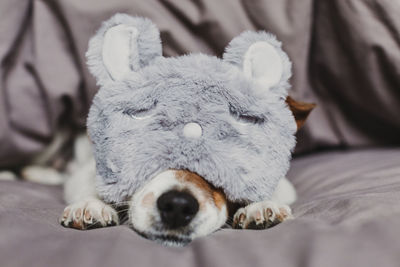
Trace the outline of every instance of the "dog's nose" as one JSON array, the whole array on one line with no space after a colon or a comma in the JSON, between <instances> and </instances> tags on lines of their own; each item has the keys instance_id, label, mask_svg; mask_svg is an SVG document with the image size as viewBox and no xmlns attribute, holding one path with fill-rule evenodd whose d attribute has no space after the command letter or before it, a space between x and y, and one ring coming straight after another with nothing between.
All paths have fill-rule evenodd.
<instances>
[{"instance_id":1,"label":"dog's nose","mask_svg":"<svg viewBox=\"0 0 400 267\"><path fill-rule=\"evenodd\" d=\"M161 219L165 226L171 229L182 227L188 225L193 218L199 210L199 204L197 200L190 194L186 192L181 192L176 190L172 190L165 193L160 196L157 201L157 206L161 215Z\"/></svg>"}]
</instances>

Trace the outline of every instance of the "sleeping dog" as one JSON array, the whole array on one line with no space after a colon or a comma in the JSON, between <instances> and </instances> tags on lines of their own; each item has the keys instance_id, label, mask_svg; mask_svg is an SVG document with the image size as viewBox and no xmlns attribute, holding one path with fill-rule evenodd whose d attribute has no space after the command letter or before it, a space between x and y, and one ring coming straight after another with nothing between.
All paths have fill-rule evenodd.
<instances>
[{"instance_id":1,"label":"sleeping dog","mask_svg":"<svg viewBox=\"0 0 400 267\"><path fill-rule=\"evenodd\" d=\"M94 150L93 159L89 142L84 138L77 141L75 161L71 166L71 178L65 183L65 197L70 206L65 208L60 223L67 227L86 229L116 225L122 222L123 214L127 214L129 225L142 236L169 245L183 245L198 237L206 235L222 227L227 223L238 229L254 228L259 229L267 228L292 217L289 205L296 200L295 190L285 176L295 142L296 122L299 129L313 106L299 103L287 98L291 73L291 63L274 36L265 32L246 32L233 39L227 48L222 59L201 54L192 54L180 57L166 58L162 56L159 32L153 23L147 19L118 14L104 23L90 42L87 54L89 69L96 79L100 89L93 101L88 118L88 131Z\"/></svg>"},{"instance_id":2,"label":"sleeping dog","mask_svg":"<svg viewBox=\"0 0 400 267\"><path fill-rule=\"evenodd\" d=\"M120 224L118 212L127 213L130 226L142 236L168 245L184 245L197 237L206 235L229 223L235 228L267 228L292 217L289 206L296 198L295 190L284 176L289 166L290 155L295 143L296 121L299 128L308 113L307 107L287 98L291 73L291 64L279 41L271 34L264 32L245 32L232 40L221 59L201 54L194 54L169 58L163 57L159 31L149 19L118 14L104 22L90 42L87 55L89 69L96 79L100 89L93 101L88 118L88 132L94 148L94 158L82 166L82 173L74 174L65 186L67 201L71 204L64 210L61 220L63 226L84 229Z\"/></svg>"},{"instance_id":3,"label":"sleeping dog","mask_svg":"<svg viewBox=\"0 0 400 267\"><path fill-rule=\"evenodd\" d=\"M82 230L119 225L125 214L127 214L129 225L138 233L147 238L164 244L181 246L186 244L198 237L204 236L226 226L238 229L266 229L293 217L289 205L296 201L296 193L292 184L285 178L281 179L271 199L260 202L248 203L233 203L227 199L222 189L216 188L200 176L187 170L167 170L159 174L138 190L125 202L108 204L99 198L95 188L95 162L92 155L90 140L82 134L75 142L75 156L69 167L70 172L64 185L65 199L68 204L59 220L63 226ZM296 120L297 127L300 128L315 105L295 101L289 96L286 101Z\"/></svg>"}]
</instances>

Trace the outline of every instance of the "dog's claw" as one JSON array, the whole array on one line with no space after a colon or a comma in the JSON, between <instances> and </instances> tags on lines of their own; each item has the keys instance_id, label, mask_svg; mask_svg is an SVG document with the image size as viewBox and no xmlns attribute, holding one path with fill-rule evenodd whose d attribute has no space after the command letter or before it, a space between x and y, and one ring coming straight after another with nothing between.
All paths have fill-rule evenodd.
<instances>
[{"instance_id":1,"label":"dog's claw","mask_svg":"<svg viewBox=\"0 0 400 267\"><path fill-rule=\"evenodd\" d=\"M78 202L66 207L60 219L60 224L66 227L78 229L82 230L110 226L118 225L119 221L117 213L112 207L97 199L92 199L84 201Z\"/></svg>"},{"instance_id":2,"label":"dog's claw","mask_svg":"<svg viewBox=\"0 0 400 267\"><path fill-rule=\"evenodd\" d=\"M241 229L243 228L243 224L246 219L246 212L245 208L240 208L235 214L232 226L235 229Z\"/></svg>"},{"instance_id":3,"label":"dog's claw","mask_svg":"<svg viewBox=\"0 0 400 267\"><path fill-rule=\"evenodd\" d=\"M243 208L240 208L234 215L232 227L235 229L264 229L272 227L288 219L292 218L291 210L289 206L275 203L271 201L265 201L253 203Z\"/></svg>"}]
</instances>

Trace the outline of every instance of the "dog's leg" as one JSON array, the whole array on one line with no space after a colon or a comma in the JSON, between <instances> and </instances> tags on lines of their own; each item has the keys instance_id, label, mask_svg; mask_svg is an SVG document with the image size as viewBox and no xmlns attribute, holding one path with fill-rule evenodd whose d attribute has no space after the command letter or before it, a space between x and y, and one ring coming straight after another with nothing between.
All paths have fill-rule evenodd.
<instances>
[{"instance_id":1,"label":"dog's leg","mask_svg":"<svg viewBox=\"0 0 400 267\"><path fill-rule=\"evenodd\" d=\"M66 182L64 186L64 194L66 202L70 205L65 208L59 222L64 226L82 230L87 229L117 225L119 224L118 214L114 208L100 200L95 191L95 164L93 159L91 161L79 166L79 168Z\"/></svg>"},{"instance_id":2,"label":"dog's leg","mask_svg":"<svg viewBox=\"0 0 400 267\"><path fill-rule=\"evenodd\" d=\"M15 174L13 172L4 170L5 171L0 171L0 181L9 181L16 180L17 178Z\"/></svg>"},{"instance_id":3,"label":"dog's leg","mask_svg":"<svg viewBox=\"0 0 400 267\"><path fill-rule=\"evenodd\" d=\"M22 178L27 181L43 184L52 185L61 185L64 181L63 175L56 170L56 169L49 167L37 165L30 165L23 168L21 174Z\"/></svg>"},{"instance_id":4,"label":"dog's leg","mask_svg":"<svg viewBox=\"0 0 400 267\"><path fill-rule=\"evenodd\" d=\"M65 208L59 222L64 226L83 230L88 229L117 225L119 224L118 214L114 208L100 200L95 190L95 164L94 159L89 156L90 158L84 161L81 160L73 163L74 165L71 171L71 175L64 185L64 195L66 202L70 205ZM76 155L75 159L79 159L79 155Z\"/></svg>"},{"instance_id":5,"label":"dog's leg","mask_svg":"<svg viewBox=\"0 0 400 267\"><path fill-rule=\"evenodd\" d=\"M272 200L252 203L238 210L234 215L232 227L236 229L266 229L293 217L290 207L288 205L293 203L296 199L296 193L292 184L284 177L279 183L271 199Z\"/></svg>"}]
</instances>

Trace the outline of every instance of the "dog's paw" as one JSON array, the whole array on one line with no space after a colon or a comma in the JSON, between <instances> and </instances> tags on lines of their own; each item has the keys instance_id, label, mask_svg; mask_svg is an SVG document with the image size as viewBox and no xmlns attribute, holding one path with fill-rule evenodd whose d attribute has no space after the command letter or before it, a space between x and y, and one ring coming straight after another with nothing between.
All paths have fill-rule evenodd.
<instances>
[{"instance_id":1,"label":"dog's paw","mask_svg":"<svg viewBox=\"0 0 400 267\"><path fill-rule=\"evenodd\" d=\"M269 228L278 224L288 219L292 219L292 214L291 210L289 206L280 204L270 201L259 202L253 203L245 207L239 209L234 215L232 227L235 229L264 229Z\"/></svg>"},{"instance_id":2,"label":"dog's paw","mask_svg":"<svg viewBox=\"0 0 400 267\"><path fill-rule=\"evenodd\" d=\"M96 199L91 199L89 200L81 201L70 205L65 208L61 217L60 222L63 226L82 230L89 229L118 225L119 221L118 215L115 209L100 200Z\"/></svg>"}]
</instances>

